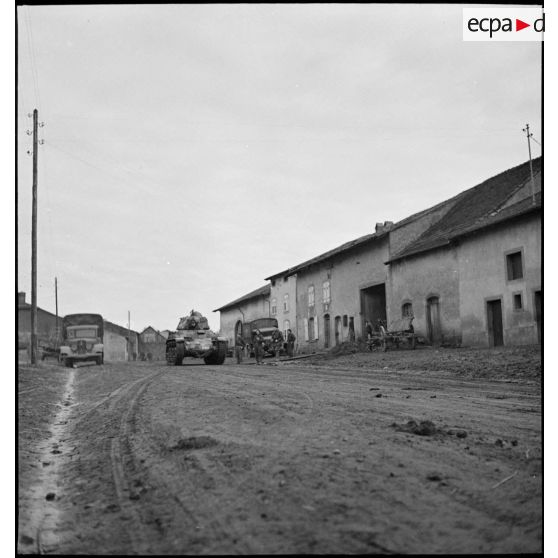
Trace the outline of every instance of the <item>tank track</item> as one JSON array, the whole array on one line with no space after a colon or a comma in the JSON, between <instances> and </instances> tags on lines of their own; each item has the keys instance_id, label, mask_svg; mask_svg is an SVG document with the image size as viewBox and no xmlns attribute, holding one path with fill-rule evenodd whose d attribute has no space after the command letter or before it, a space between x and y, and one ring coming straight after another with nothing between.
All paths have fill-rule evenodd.
<instances>
[{"instance_id":1,"label":"tank track","mask_svg":"<svg viewBox=\"0 0 558 558\"><path fill-rule=\"evenodd\" d=\"M166 360L168 365L175 365L176 359L176 343L177 342L171 341L167 343L166 350Z\"/></svg>"}]
</instances>

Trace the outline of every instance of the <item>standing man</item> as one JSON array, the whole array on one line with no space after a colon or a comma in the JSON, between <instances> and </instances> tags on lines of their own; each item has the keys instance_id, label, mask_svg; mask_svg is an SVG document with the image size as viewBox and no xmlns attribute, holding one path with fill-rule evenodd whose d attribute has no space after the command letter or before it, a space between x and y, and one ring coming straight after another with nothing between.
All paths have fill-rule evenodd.
<instances>
[{"instance_id":1,"label":"standing man","mask_svg":"<svg viewBox=\"0 0 558 558\"><path fill-rule=\"evenodd\" d=\"M287 329L287 353L289 357L293 357L294 355L294 346L296 338L294 334L292 333L291 329Z\"/></svg>"},{"instance_id":2,"label":"standing man","mask_svg":"<svg viewBox=\"0 0 558 558\"><path fill-rule=\"evenodd\" d=\"M253 336L253 342L256 361L256 364L259 365L263 363L263 357L264 349L263 347L264 343L264 339L260 331L256 329Z\"/></svg>"},{"instance_id":3,"label":"standing man","mask_svg":"<svg viewBox=\"0 0 558 558\"><path fill-rule=\"evenodd\" d=\"M366 320L365 324L366 326L366 331L368 340L370 340L372 338L373 330L370 321Z\"/></svg>"},{"instance_id":4,"label":"standing man","mask_svg":"<svg viewBox=\"0 0 558 558\"><path fill-rule=\"evenodd\" d=\"M282 332L276 326L272 334L272 339L275 355L275 361L277 362L279 361L280 353L283 347L284 340Z\"/></svg>"},{"instance_id":5,"label":"standing man","mask_svg":"<svg viewBox=\"0 0 558 558\"><path fill-rule=\"evenodd\" d=\"M246 344L240 332L237 333L235 344L235 350L236 362L237 364L241 364L244 351Z\"/></svg>"}]
</instances>

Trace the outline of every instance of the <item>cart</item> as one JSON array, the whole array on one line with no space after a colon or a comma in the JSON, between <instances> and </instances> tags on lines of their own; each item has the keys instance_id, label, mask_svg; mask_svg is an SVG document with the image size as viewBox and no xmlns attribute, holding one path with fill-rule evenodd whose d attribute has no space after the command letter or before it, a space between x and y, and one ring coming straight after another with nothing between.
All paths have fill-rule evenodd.
<instances>
[{"instance_id":1,"label":"cart","mask_svg":"<svg viewBox=\"0 0 558 558\"><path fill-rule=\"evenodd\" d=\"M413 316L409 316L395 321L391 323L388 329L385 321L379 319L376 329L368 340L368 349L371 351L387 351L389 347L398 349L401 344L406 344L415 350L417 337L412 326Z\"/></svg>"}]
</instances>

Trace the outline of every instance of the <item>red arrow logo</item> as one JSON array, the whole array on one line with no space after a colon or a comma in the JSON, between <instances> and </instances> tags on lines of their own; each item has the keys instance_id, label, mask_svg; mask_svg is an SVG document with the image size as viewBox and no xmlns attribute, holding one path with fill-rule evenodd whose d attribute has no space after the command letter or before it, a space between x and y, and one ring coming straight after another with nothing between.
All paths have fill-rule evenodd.
<instances>
[{"instance_id":1,"label":"red arrow logo","mask_svg":"<svg viewBox=\"0 0 558 558\"><path fill-rule=\"evenodd\" d=\"M530 26L530 24L526 23L523 21L519 19L516 19L516 31L519 31L526 28Z\"/></svg>"}]
</instances>

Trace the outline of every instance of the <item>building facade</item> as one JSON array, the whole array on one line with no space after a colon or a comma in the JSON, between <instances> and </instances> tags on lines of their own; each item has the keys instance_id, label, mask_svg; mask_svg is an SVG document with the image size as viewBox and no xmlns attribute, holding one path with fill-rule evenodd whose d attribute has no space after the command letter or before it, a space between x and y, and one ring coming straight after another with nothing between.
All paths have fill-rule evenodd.
<instances>
[{"instance_id":1,"label":"building facade","mask_svg":"<svg viewBox=\"0 0 558 558\"><path fill-rule=\"evenodd\" d=\"M165 360L166 354L166 337L149 325L138 336L138 356L139 360Z\"/></svg>"},{"instance_id":2,"label":"building facade","mask_svg":"<svg viewBox=\"0 0 558 558\"><path fill-rule=\"evenodd\" d=\"M235 343L236 335L243 330L243 324L250 322L256 319L271 317L271 304L270 295L271 291L270 284L265 285L213 311L220 312L220 334L228 339L229 346L232 347Z\"/></svg>"},{"instance_id":3,"label":"building facade","mask_svg":"<svg viewBox=\"0 0 558 558\"><path fill-rule=\"evenodd\" d=\"M533 160L534 178L531 182L529 163L525 163L501 173L462 193L450 210L415 240L389 259L389 313L395 316L410 310L413 314L415 331L435 344L489 346L530 344L540 342L542 322L541 257L541 158Z\"/></svg>"}]
</instances>

